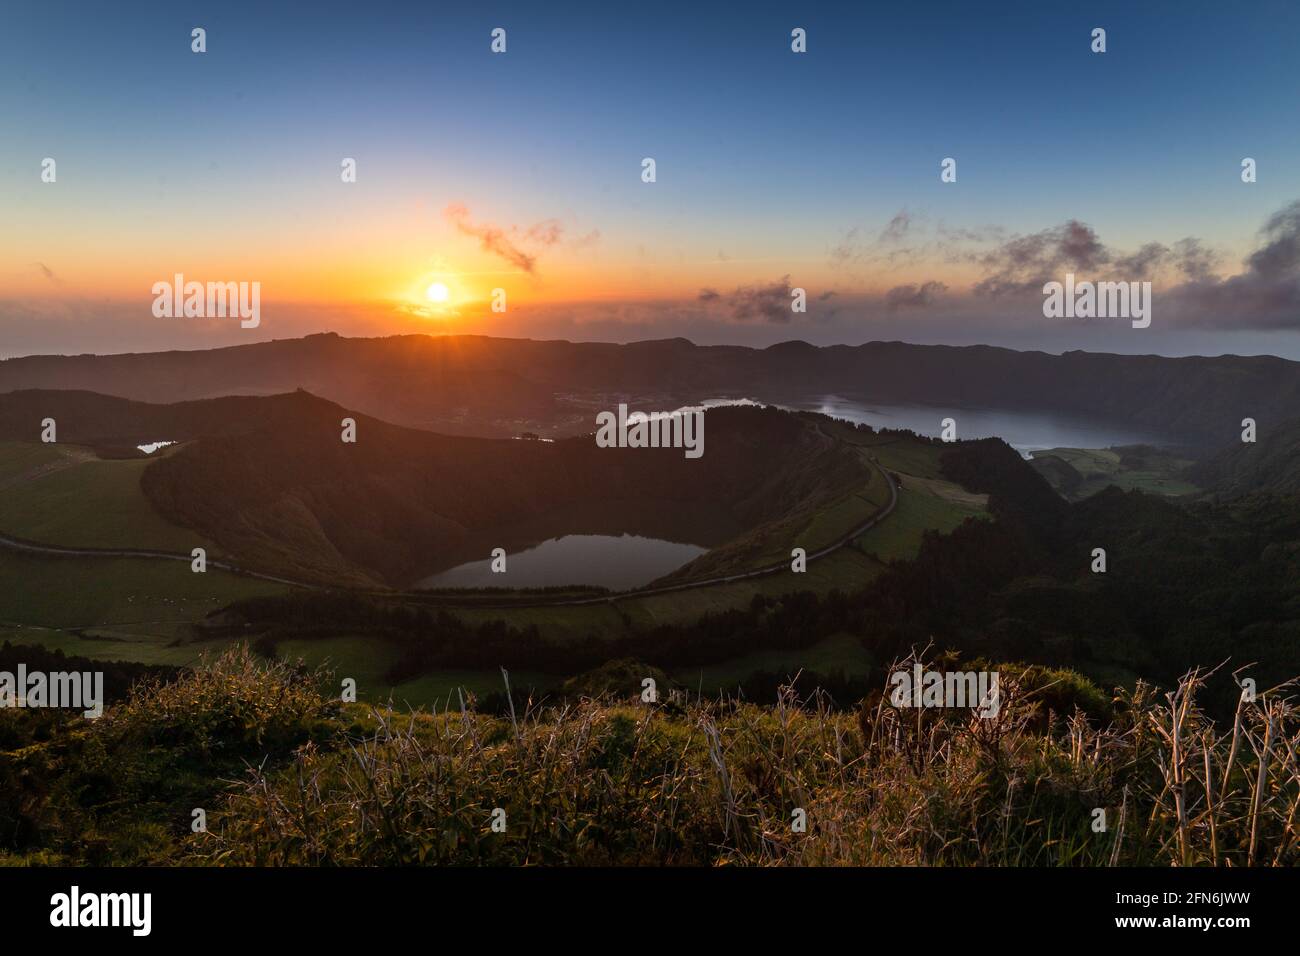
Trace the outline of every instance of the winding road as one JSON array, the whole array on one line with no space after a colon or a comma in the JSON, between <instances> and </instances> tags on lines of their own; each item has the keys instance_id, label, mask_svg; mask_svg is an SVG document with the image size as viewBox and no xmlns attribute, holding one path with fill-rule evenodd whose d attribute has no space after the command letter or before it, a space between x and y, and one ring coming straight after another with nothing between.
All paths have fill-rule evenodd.
<instances>
[{"instance_id":1,"label":"winding road","mask_svg":"<svg viewBox=\"0 0 1300 956\"><path fill-rule=\"evenodd\" d=\"M141 549L114 549L69 547L31 542L10 537L0 533L0 548L21 552L69 557L115 558L146 558L192 562L192 555ZM319 586L249 570L218 560L207 560L207 565L237 574L297 587L315 588Z\"/></svg>"},{"instance_id":2,"label":"winding road","mask_svg":"<svg viewBox=\"0 0 1300 956\"><path fill-rule=\"evenodd\" d=\"M494 604L474 602L465 606L477 609L492 609L595 605L700 588L771 575L789 570L789 560L758 569L705 579L652 588L644 588L580 598L541 598L531 601L516 601ZM54 556L104 558L140 558L192 562L192 555L141 549L110 549L62 546L25 541L0 533L0 548L19 552ZM887 471L873 460L872 465L883 477L890 491L890 501L869 519L834 542L807 555L807 561L812 562L839 550L886 518L896 508L898 497L897 486ZM218 560L208 560L207 565L237 574L290 586L323 591L322 585L293 580L246 569ZM383 592L387 597L400 596L403 592Z\"/></svg>"}]
</instances>

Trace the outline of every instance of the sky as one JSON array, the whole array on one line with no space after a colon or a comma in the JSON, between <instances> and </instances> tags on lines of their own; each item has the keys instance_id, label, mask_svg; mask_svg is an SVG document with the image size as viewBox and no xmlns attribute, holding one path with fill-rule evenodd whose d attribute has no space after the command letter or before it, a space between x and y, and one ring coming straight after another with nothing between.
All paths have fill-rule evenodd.
<instances>
[{"instance_id":1,"label":"sky","mask_svg":"<svg viewBox=\"0 0 1300 956\"><path fill-rule=\"evenodd\" d=\"M683 336L704 344L894 340L1173 354L1272 353L1300 359L1300 65L1300 4L1141 3L627 4L223 3L7 4L0 12L0 356L210 347L327 331L366 336L415 331L615 341ZM1070 273L1087 280L1152 282L1152 323L1045 317L1042 286ZM192 281L260 283L260 323L252 329L229 317L156 317L154 284L179 274ZM806 30L807 53L791 51L793 29ZM943 159L956 159L956 182L940 181ZM206 30L206 52L192 52L193 28ZM491 51L493 29L505 29L506 52ZM1256 182L1241 181L1244 158L1255 159ZM505 312L492 312L493 289L505 290ZM655 159L655 182L643 182L643 159ZM343 160L355 160L356 182L343 182ZM1092 51L1097 27L1106 30L1106 52ZM42 181L45 159L55 160L55 182ZM807 311L789 308L801 288Z\"/></svg>"}]
</instances>

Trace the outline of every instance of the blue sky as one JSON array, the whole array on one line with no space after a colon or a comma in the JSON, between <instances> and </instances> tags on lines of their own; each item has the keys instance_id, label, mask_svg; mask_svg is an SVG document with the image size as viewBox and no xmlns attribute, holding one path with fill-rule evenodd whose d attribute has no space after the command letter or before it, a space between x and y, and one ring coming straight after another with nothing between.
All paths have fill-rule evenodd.
<instances>
[{"instance_id":1,"label":"blue sky","mask_svg":"<svg viewBox=\"0 0 1300 956\"><path fill-rule=\"evenodd\" d=\"M899 284L941 281L957 296L974 283L997 242L1081 221L1117 252L1194 236L1217 250L1221 276L1240 271L1267 219L1300 197L1300 74L1295 61L1300 5L1289 3L1037 3L820 4L359 4L173 3L9 5L0 16L0 207L12 225L0 242L0 322L30 322L30 298L119 302L172 266L265 272L286 303L380 300L435 260L467 275L489 271L489 257L450 228L439 212L452 202L507 233L546 221L595 241L546 249L537 272L518 281L519 303L554 312L566 301L693 302L700 287L730 290L790 279L862 306L860 319L768 330L680 311L663 322L676 333L704 322L720 340L920 338L952 326L871 315L870 299ZM868 242L902 211L912 226L908 245L863 253L848 270L834 253L847 239ZM644 337L659 321L649 313L619 328L588 324L601 337ZM342 155L359 159L362 190L340 197L336 172ZM1214 334L1288 331L1274 315L1265 322L1218 323ZM43 188L33 172L43 156L59 157L59 192ZM983 243L955 249L937 239L958 230L980 231ZM659 181L649 190L636 175L641 157L655 157ZM794 26L808 30L808 54L792 55L788 35ZM938 183L938 161L958 159L958 183ZM490 29L507 29L507 55L488 53ZM1259 182L1240 183L1241 157L1258 160ZM190 53L189 30L206 28L208 53ZM979 334L987 317L972 305L962 333ZM1107 29L1107 53L1090 52L1090 31ZM505 334L531 334L522 316ZM987 340L1008 334L990 318ZM50 289L37 262L61 279Z\"/></svg>"}]
</instances>

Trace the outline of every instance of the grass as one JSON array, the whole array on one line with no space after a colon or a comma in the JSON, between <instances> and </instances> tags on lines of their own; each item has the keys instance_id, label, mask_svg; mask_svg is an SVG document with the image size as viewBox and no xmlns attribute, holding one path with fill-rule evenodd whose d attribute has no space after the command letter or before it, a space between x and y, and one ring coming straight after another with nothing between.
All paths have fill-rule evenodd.
<instances>
[{"instance_id":1,"label":"grass","mask_svg":"<svg viewBox=\"0 0 1300 956\"><path fill-rule=\"evenodd\" d=\"M252 661L234 659L115 711L85 733L115 744L120 773L137 772L137 763L223 753L255 754L242 782L224 788L211 774L200 805L209 806L209 832L192 835L178 825L163 858L217 865L589 865L1288 866L1300 863L1300 771L1295 764L1300 722L1285 687L1244 702L1228 726L1216 726L1196 706L1204 675L1192 672L1168 695L1144 686L1117 697L1109 721L1044 710L1042 692L1061 682L1099 696L1068 672L1016 673L1004 683L1000 713L986 720L962 710L897 710L882 697L842 713L786 692L767 705L711 702L637 704L632 696L573 700L496 717L453 708L433 713L339 707L275 671L262 708ZM175 743L159 756L121 742ZM65 821L50 810L49 827L68 829L82 820ZM25 760L36 760L50 744L27 749ZM801 810L808 827L792 826ZM100 751L90 739L79 752Z\"/></svg>"},{"instance_id":2,"label":"grass","mask_svg":"<svg viewBox=\"0 0 1300 956\"><path fill-rule=\"evenodd\" d=\"M694 692L710 695L732 690L752 674L759 671L778 673L789 679L801 671L823 674L842 673L848 676L864 675L870 672L872 657L856 636L838 633L804 650L761 650L738 657L724 663L676 671L671 675L673 680Z\"/></svg>"},{"instance_id":3,"label":"grass","mask_svg":"<svg viewBox=\"0 0 1300 956\"><path fill-rule=\"evenodd\" d=\"M500 670L440 670L395 686L384 679L385 671L398 659L396 649L378 642L373 636L360 635L355 637L342 636L316 640L296 639L280 641L277 645L277 653L281 659L291 662L300 660L312 669L325 668L333 672L335 681L350 678L356 681L358 698L372 702L393 702L414 707L446 706L449 700L456 700L458 690L482 697L505 688ZM521 671L510 673L511 684L516 688L548 688L560 683L559 678L534 672Z\"/></svg>"},{"instance_id":4,"label":"grass","mask_svg":"<svg viewBox=\"0 0 1300 956\"><path fill-rule=\"evenodd\" d=\"M25 710L0 710L0 865L602 865L1289 866L1300 864L1300 720L1289 685L1264 689L1221 725L1211 721L1196 703L1208 675L1194 670L1166 694L1143 684L1110 700L1071 672L1001 665L1001 710L988 719L963 709L896 709L882 693L845 712L785 691L765 704L710 700L637 703L640 687L519 707L501 716L444 706L417 711L340 702L336 675L259 659L237 646L171 683L142 683L95 722ZM207 809L207 832L189 826L194 806Z\"/></svg>"},{"instance_id":5,"label":"grass","mask_svg":"<svg viewBox=\"0 0 1300 956\"><path fill-rule=\"evenodd\" d=\"M945 490L945 482L910 482L905 476L896 508L886 521L870 529L854 542L856 548L882 562L914 558L919 551L922 537L927 530L936 530L942 533L949 533L967 518L987 514L981 506L972 501L964 501Z\"/></svg>"},{"instance_id":6,"label":"grass","mask_svg":"<svg viewBox=\"0 0 1300 956\"><path fill-rule=\"evenodd\" d=\"M61 628L153 623L171 624L194 621L239 598L283 593L287 587L210 568L204 574L195 574L186 562L131 558L104 558L39 556L0 550L0 579L22 585L0 587L0 623L49 626Z\"/></svg>"},{"instance_id":7,"label":"grass","mask_svg":"<svg viewBox=\"0 0 1300 956\"><path fill-rule=\"evenodd\" d=\"M94 659L192 665L206 646L193 644L186 626L238 598L282 592L282 586L212 570L195 576L184 563L138 559L41 557L0 551L0 573L24 586L0 592L0 632ZM794 591L859 591L879 574L885 561L914 554L927 527L946 531L982 509L983 499L938 478L939 447L907 439L881 439L830 423L827 432L861 447L861 454L903 477L898 509L859 541L864 550L845 548L812 563L803 574L784 572L751 580L585 606L488 609L450 606L448 610L471 623L500 620L522 629L534 624L545 639L566 644L594 635L613 639L633 628L688 623L708 613L747 607L757 593L773 598ZM148 460L101 461L82 448L25 443L0 444L0 486L8 485L0 527L24 538L55 543L188 550L194 540L154 515L139 488L139 474ZM363 700L385 700L389 694L422 706L443 700L458 685L483 693L498 689L499 674L492 672L436 672L392 689L382 679L392 652L371 636L281 644L280 653L316 665L331 660L357 678ZM799 538L814 550L870 516L888 501L888 488L875 466L864 468L867 484L815 516ZM747 675L752 669L745 656L717 667L720 682ZM546 675L520 675L521 682L550 685Z\"/></svg>"},{"instance_id":8,"label":"grass","mask_svg":"<svg viewBox=\"0 0 1300 956\"><path fill-rule=\"evenodd\" d=\"M869 435L842 424L824 425L827 431L844 441L860 447L867 456L889 470L925 478L941 479L940 460L945 448L930 442L891 435Z\"/></svg>"},{"instance_id":9,"label":"grass","mask_svg":"<svg viewBox=\"0 0 1300 956\"><path fill-rule=\"evenodd\" d=\"M140 489L140 476L152 459L101 460L82 447L7 442L0 444L0 531L31 541L71 547L153 549L187 554L193 547L206 547L211 558L219 555L215 546L195 533L166 521L158 514Z\"/></svg>"},{"instance_id":10,"label":"grass","mask_svg":"<svg viewBox=\"0 0 1300 956\"><path fill-rule=\"evenodd\" d=\"M1035 466L1063 496L1070 500L1082 500L1111 485L1127 490L1140 490L1154 495L1179 496L1197 493L1199 489L1180 476L1192 462L1147 446L1129 446L1120 448L1096 449L1057 448L1034 452L1032 460ZM1064 462L1080 475L1081 480L1076 485L1073 478L1066 482L1049 460L1054 458Z\"/></svg>"}]
</instances>

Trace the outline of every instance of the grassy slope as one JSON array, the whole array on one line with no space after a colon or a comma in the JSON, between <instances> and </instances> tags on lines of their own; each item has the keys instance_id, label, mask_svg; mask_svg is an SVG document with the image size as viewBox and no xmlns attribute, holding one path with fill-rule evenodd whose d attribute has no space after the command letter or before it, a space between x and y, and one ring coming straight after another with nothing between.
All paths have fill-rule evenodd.
<instances>
[{"instance_id":1,"label":"grassy slope","mask_svg":"<svg viewBox=\"0 0 1300 956\"><path fill-rule=\"evenodd\" d=\"M1135 449L1090 449L1054 448L1033 453L1033 463L1056 490L1070 500L1082 500L1111 485L1127 490L1138 490L1157 495L1178 496L1196 493L1198 488L1181 476L1191 462L1165 454L1140 452ZM1074 469L1082 479L1076 487L1062 485L1059 474L1047 462L1054 457Z\"/></svg>"},{"instance_id":2,"label":"grassy slope","mask_svg":"<svg viewBox=\"0 0 1300 956\"><path fill-rule=\"evenodd\" d=\"M87 657L189 665L210 645L189 644L186 624L237 598L281 591L280 586L214 571L194 576L185 564L129 559L53 559L0 552L0 572L25 586L0 593L0 635L36 641ZM503 619L516 626L536 625L548 639L567 642L592 634L613 638L624 631L627 621L639 628L691 621L706 613L747 606L755 593L776 596L796 590L857 590L874 578L887 561L914 554L927 527L946 531L982 510L983 499L937 478L941 447L908 439L879 439L839 425L827 425L827 433L861 447L860 455L901 476L903 487L895 513L856 542L861 549L846 548L811 564L804 574L784 573L753 580L592 606L490 610L452 609L469 621ZM35 540L94 546L114 545L188 551L192 537L157 516L139 490L138 473L148 460L64 462L70 447L10 443L0 446L0 480L30 477L6 490L5 501L15 489L29 507L9 506L10 527L0 517L0 529ZM329 659L357 680L363 699L395 698L425 704L443 700L458 685L480 694L501 688L499 672L442 672L392 688L380 676L391 662L366 636L285 643L280 652L316 664ZM865 484L813 516L794 540L812 550L860 523L888 500L888 490L875 467L864 467ZM755 669L781 669L799 662L760 654L745 656L710 669L709 680L733 681ZM545 675L513 675L515 686L552 683ZM63 462L63 469L33 476L33 469ZM60 518L59 502L78 518ZM789 555L784 542L770 560Z\"/></svg>"},{"instance_id":3,"label":"grassy slope","mask_svg":"<svg viewBox=\"0 0 1300 956\"><path fill-rule=\"evenodd\" d=\"M444 708L450 703L458 707L458 690L481 696L505 689L504 679L499 671L448 670L409 681L395 687L383 678L385 671L397 658L394 648L376 644L362 636L357 638L341 637L319 640L290 640L279 643L278 649L281 657L287 660L302 660L311 666L326 665L334 674L336 679L351 678L356 680L359 699L371 701L392 699L396 704ZM521 671L509 673L511 688L551 688L560 682L557 678L539 673Z\"/></svg>"},{"instance_id":4,"label":"grassy slope","mask_svg":"<svg viewBox=\"0 0 1300 956\"><path fill-rule=\"evenodd\" d=\"M1004 678L1002 708L989 720L955 708L916 713L868 703L858 713L784 705L635 704L636 685L597 700L503 716L374 710L339 703L333 680L232 653L169 685L142 687L90 723L76 716L50 725L35 711L1 711L0 793L16 797L0 807L12 822L0 844L0 865L363 865L462 864L1086 866L1125 865L1200 866L1297 865L1300 789L1287 764L1300 742L1294 711L1261 699L1245 705L1230 726L1214 726L1194 700L1199 685L1187 679L1169 699L1190 702L1181 710L1147 687L1121 695L1113 708L1099 689L1067 671L994 664ZM1212 805L1184 801L1168 783L1169 767L1182 768L1194 783L1199 766L1225 768ZM1078 705L1092 718L1047 724L1044 709L1071 714ZM208 831L196 834L188 826L191 807L209 809ZM1127 825L1094 829L1096 806ZM805 812L806 831L789 826L795 807ZM503 832L490 829L496 807L505 811ZM1183 745L1172 746L1174 724L1185 732Z\"/></svg>"},{"instance_id":5,"label":"grassy slope","mask_svg":"<svg viewBox=\"0 0 1300 956\"><path fill-rule=\"evenodd\" d=\"M210 557L218 556L215 547L201 536L165 520L154 509L140 489L140 476L153 458L102 460L81 446L0 442L0 532L37 542L74 547L148 549L187 553L195 546L207 548Z\"/></svg>"},{"instance_id":6,"label":"grassy slope","mask_svg":"<svg viewBox=\"0 0 1300 956\"><path fill-rule=\"evenodd\" d=\"M283 586L213 570L195 575L186 563L127 558L101 559L33 556L0 551L0 634L0 638L38 643L96 659L191 665L208 645L186 644L168 646L189 637L189 623L236 599L283 592Z\"/></svg>"},{"instance_id":7,"label":"grassy slope","mask_svg":"<svg viewBox=\"0 0 1300 956\"><path fill-rule=\"evenodd\" d=\"M697 691L707 695L730 690L757 671L775 672L790 679L801 670L823 674L842 673L852 676L869 673L873 657L856 637L846 634L839 634L828 638L805 650L760 650L719 664L680 670L673 673L672 678L693 692Z\"/></svg>"},{"instance_id":8,"label":"grassy slope","mask_svg":"<svg viewBox=\"0 0 1300 956\"><path fill-rule=\"evenodd\" d=\"M1226 496L1234 497L1260 491L1282 494L1300 493L1300 419L1277 423L1263 423L1256 443L1233 442L1217 454L1195 466L1188 475L1191 479Z\"/></svg>"}]
</instances>

